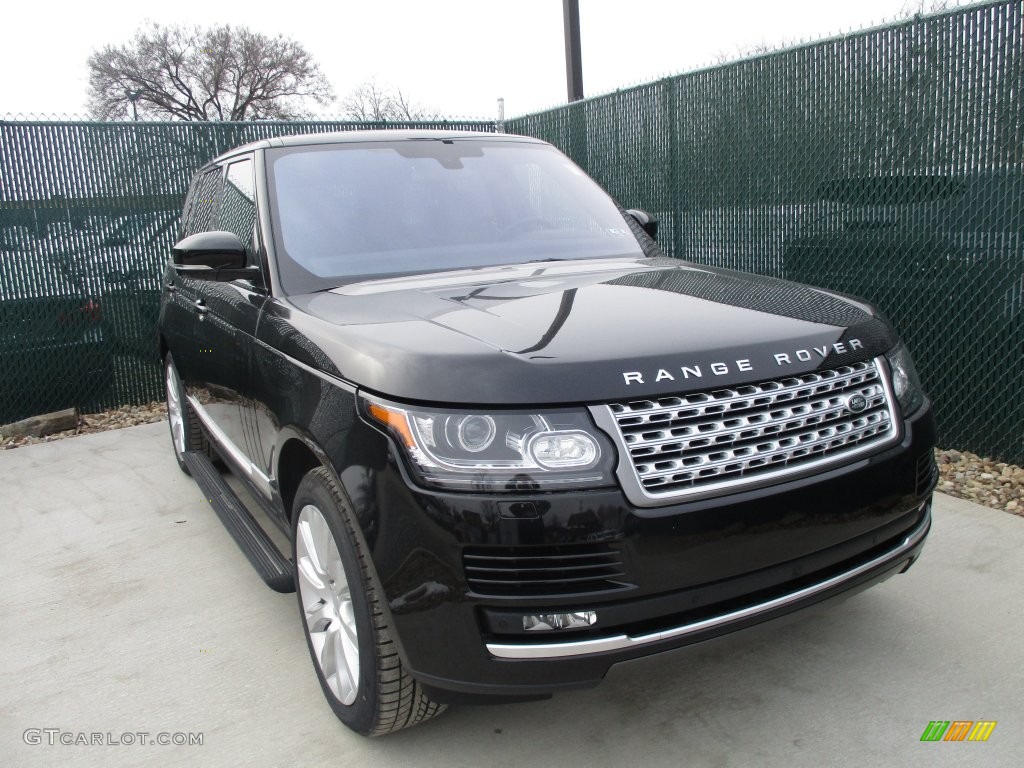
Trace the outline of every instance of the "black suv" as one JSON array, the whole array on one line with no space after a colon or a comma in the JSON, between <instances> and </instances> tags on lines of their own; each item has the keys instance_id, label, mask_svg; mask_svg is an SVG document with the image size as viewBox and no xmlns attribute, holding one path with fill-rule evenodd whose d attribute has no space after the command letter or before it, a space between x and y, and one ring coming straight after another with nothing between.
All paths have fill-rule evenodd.
<instances>
[{"instance_id":1,"label":"black suv","mask_svg":"<svg viewBox=\"0 0 1024 768\"><path fill-rule=\"evenodd\" d=\"M907 352L886 322L865 303L814 288L666 259L653 239L657 224L641 211L624 211L573 163L545 142L516 136L439 132L376 132L275 138L229 151L197 172L185 205L182 234L165 275L159 329L174 450L261 575L273 589L298 591L300 615L320 685L338 718L362 734L381 734L429 719L449 703L527 700L597 683L619 661L692 643L772 618L902 572L918 557L929 529L935 473L931 411ZM256 519L268 519L288 534L291 552L282 553ZM220 475L227 468L249 490L243 503Z\"/></svg>"}]
</instances>

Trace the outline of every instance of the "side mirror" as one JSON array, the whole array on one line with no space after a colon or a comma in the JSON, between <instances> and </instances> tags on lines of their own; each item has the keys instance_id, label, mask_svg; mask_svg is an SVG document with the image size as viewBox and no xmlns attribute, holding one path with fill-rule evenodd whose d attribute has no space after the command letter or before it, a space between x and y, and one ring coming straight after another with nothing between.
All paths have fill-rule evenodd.
<instances>
[{"instance_id":1,"label":"side mirror","mask_svg":"<svg viewBox=\"0 0 1024 768\"><path fill-rule=\"evenodd\" d=\"M237 279L259 280L260 271L258 267L245 267L246 249L236 234L225 231L210 231L193 234L183 239L174 246L172 252L173 264L178 273L198 279L228 282Z\"/></svg>"},{"instance_id":2,"label":"side mirror","mask_svg":"<svg viewBox=\"0 0 1024 768\"><path fill-rule=\"evenodd\" d=\"M658 225L658 221L645 211L640 209L629 209L625 212L630 215L653 240L657 240Z\"/></svg>"}]
</instances>

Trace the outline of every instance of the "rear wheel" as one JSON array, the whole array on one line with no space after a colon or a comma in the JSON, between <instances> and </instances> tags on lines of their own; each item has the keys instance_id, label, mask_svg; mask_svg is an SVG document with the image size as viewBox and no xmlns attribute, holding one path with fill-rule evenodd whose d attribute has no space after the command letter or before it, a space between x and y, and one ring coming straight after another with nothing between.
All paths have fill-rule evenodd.
<instances>
[{"instance_id":1,"label":"rear wheel","mask_svg":"<svg viewBox=\"0 0 1024 768\"><path fill-rule=\"evenodd\" d=\"M190 474L184 460L184 451L210 452L208 444L201 431L198 420L184 395L184 389L170 353L165 356L165 382L168 419L176 461L183 472Z\"/></svg>"},{"instance_id":2,"label":"rear wheel","mask_svg":"<svg viewBox=\"0 0 1024 768\"><path fill-rule=\"evenodd\" d=\"M301 620L316 674L327 700L338 718L351 729L363 735L378 736L418 724L440 714L446 707L430 700L419 684L404 670L377 592L371 583L368 559L351 526L351 515L342 493L324 468L311 469L300 483L293 506L293 558Z\"/></svg>"}]
</instances>

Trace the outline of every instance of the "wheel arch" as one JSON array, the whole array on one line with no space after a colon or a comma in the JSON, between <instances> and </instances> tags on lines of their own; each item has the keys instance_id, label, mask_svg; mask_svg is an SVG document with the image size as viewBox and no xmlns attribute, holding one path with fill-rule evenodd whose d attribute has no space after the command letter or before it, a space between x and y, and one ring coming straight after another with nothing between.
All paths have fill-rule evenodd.
<instances>
[{"instance_id":1,"label":"wheel arch","mask_svg":"<svg viewBox=\"0 0 1024 768\"><path fill-rule=\"evenodd\" d=\"M304 476L312 469L323 467L343 497L350 520L351 528L368 558L367 564L369 576L379 594L383 596L387 594L379 575L373 556L373 551L353 502L351 489L343 482L339 473L327 454L309 434L294 426L283 428L279 437L275 476L278 497L289 523L290 531L294 526L294 512L292 508L298 488ZM401 638L396 630L393 639L403 663L408 664L408 658ZM380 606L390 626L394 626L390 606L383 598Z\"/></svg>"},{"instance_id":2,"label":"wheel arch","mask_svg":"<svg viewBox=\"0 0 1024 768\"><path fill-rule=\"evenodd\" d=\"M319 450L315 450L307 440L293 434L285 440L280 448L276 471L276 479L283 509L287 518L291 519L293 502L300 483L305 475L311 470L321 466L337 478L325 454Z\"/></svg>"},{"instance_id":3,"label":"wheel arch","mask_svg":"<svg viewBox=\"0 0 1024 768\"><path fill-rule=\"evenodd\" d=\"M280 430L276 452L277 459L274 463L274 476L280 501L287 517L291 521L292 507L297 489L306 473L319 466L324 467L343 494L350 512L355 515L351 491L342 480L341 474L326 452L309 433L293 425Z\"/></svg>"}]
</instances>

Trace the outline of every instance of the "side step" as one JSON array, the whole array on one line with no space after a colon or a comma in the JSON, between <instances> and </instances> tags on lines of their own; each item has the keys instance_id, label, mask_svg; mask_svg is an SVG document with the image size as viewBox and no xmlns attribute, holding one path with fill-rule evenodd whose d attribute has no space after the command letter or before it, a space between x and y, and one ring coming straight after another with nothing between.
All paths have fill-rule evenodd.
<instances>
[{"instance_id":1,"label":"side step","mask_svg":"<svg viewBox=\"0 0 1024 768\"><path fill-rule=\"evenodd\" d=\"M186 451L182 457L193 478L206 496L212 507L239 547L268 586L277 592L288 593L295 591L291 561L282 554L206 456L194 451Z\"/></svg>"}]
</instances>

